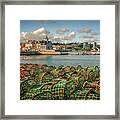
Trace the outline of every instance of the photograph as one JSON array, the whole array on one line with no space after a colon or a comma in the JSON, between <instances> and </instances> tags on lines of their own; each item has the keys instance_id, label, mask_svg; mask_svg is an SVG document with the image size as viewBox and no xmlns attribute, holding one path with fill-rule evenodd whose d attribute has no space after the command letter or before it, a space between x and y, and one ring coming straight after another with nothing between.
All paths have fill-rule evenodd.
<instances>
[{"instance_id":1,"label":"photograph","mask_svg":"<svg viewBox=\"0 0 120 120\"><path fill-rule=\"evenodd\" d=\"M100 100L100 20L20 20L20 100Z\"/></svg>"}]
</instances>

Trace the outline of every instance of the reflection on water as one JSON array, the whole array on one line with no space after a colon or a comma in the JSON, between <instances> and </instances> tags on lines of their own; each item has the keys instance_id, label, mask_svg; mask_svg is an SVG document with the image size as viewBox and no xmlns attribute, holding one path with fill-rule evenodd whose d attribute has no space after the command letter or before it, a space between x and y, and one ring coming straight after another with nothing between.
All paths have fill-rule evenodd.
<instances>
[{"instance_id":1,"label":"reflection on water","mask_svg":"<svg viewBox=\"0 0 120 120\"><path fill-rule=\"evenodd\" d=\"M79 64L85 67L86 66L93 66L98 65L99 67L100 63L100 56L98 55L58 55L52 56L54 55L50 56L52 55L33 55L31 56L22 56L20 57L20 61L21 63L25 63L40 64L45 64L57 66L61 65L70 66L72 65L75 66Z\"/></svg>"}]
</instances>

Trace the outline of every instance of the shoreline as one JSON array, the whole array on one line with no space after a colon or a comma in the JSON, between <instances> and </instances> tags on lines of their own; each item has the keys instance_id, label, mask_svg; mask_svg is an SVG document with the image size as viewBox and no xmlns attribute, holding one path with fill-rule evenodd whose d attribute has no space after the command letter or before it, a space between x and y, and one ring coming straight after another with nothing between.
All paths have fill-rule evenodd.
<instances>
[{"instance_id":1,"label":"shoreline","mask_svg":"<svg viewBox=\"0 0 120 120\"><path fill-rule=\"evenodd\" d=\"M34 55L32 56L37 55L42 55L40 56L47 55L100 55L100 53L81 53L77 52L75 53L66 53L54 54L46 54L48 53L44 54L34 53L20 53L20 56L25 56L23 55L29 56Z\"/></svg>"},{"instance_id":2,"label":"shoreline","mask_svg":"<svg viewBox=\"0 0 120 120\"><path fill-rule=\"evenodd\" d=\"M58 51L50 50L47 50L43 51L22 51L21 50L20 55L100 55L100 51Z\"/></svg>"}]
</instances>

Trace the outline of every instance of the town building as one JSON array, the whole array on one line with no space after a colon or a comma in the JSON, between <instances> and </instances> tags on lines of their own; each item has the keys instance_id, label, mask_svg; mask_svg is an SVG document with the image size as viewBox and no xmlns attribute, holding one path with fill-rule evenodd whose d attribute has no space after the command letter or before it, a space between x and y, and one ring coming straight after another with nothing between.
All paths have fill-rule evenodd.
<instances>
[{"instance_id":1,"label":"town building","mask_svg":"<svg viewBox=\"0 0 120 120\"><path fill-rule=\"evenodd\" d=\"M83 49L90 48L90 44L88 42L84 42L83 45Z\"/></svg>"},{"instance_id":2,"label":"town building","mask_svg":"<svg viewBox=\"0 0 120 120\"><path fill-rule=\"evenodd\" d=\"M96 42L91 43L93 44L93 49L95 49L97 44Z\"/></svg>"},{"instance_id":3,"label":"town building","mask_svg":"<svg viewBox=\"0 0 120 120\"><path fill-rule=\"evenodd\" d=\"M48 50L52 50L53 49L52 44L52 42L50 41L48 41L46 45L46 49Z\"/></svg>"}]
</instances>

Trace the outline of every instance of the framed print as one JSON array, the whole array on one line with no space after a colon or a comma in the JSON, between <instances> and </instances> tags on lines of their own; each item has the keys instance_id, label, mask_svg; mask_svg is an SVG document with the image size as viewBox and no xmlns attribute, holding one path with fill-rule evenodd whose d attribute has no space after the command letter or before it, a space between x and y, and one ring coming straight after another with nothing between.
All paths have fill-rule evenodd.
<instances>
[{"instance_id":1,"label":"framed print","mask_svg":"<svg viewBox=\"0 0 120 120\"><path fill-rule=\"evenodd\" d=\"M119 1L81 1L74 1L69 1L8 1L1 3L1 45L1 118L6 119L78 119L119 119L119 63L118 59L119 55Z\"/></svg>"}]
</instances>

